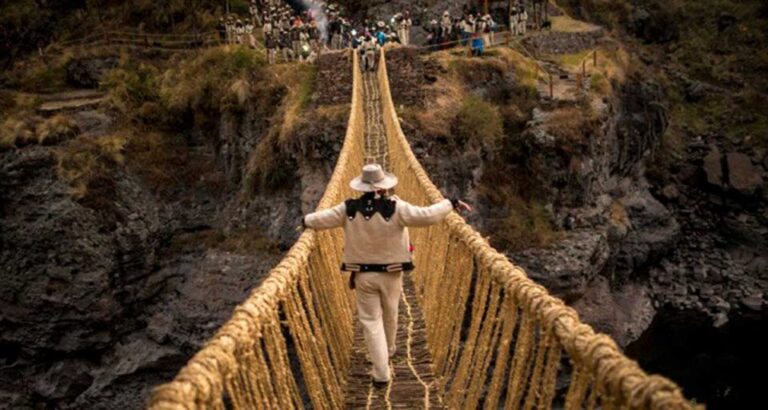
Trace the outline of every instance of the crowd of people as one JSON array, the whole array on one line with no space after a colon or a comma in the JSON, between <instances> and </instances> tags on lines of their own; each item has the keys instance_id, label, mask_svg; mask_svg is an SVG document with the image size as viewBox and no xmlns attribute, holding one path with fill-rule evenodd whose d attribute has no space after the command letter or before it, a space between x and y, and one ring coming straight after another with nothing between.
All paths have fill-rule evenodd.
<instances>
[{"instance_id":1,"label":"crowd of people","mask_svg":"<svg viewBox=\"0 0 768 410\"><path fill-rule=\"evenodd\" d=\"M528 18L528 14L526 10L525 3L523 0L518 0L517 4L510 5L510 13L509 20L510 30L513 35L525 35L527 30Z\"/></svg>"},{"instance_id":2,"label":"crowd of people","mask_svg":"<svg viewBox=\"0 0 768 410\"><path fill-rule=\"evenodd\" d=\"M342 7L337 4L319 0L301 0L303 12L291 6L284 0L251 0L248 18L229 17L220 19L219 30L222 38L228 44L245 44L257 49L256 31L261 29L269 63L300 61L314 62L323 51L353 48L358 50L365 69L374 70L377 50L389 42L411 45L411 32L415 21L408 10L397 13L388 21L373 21L367 19L361 22L354 22L346 16ZM479 13L476 9L465 7L460 16L454 16L447 10L438 18L423 26L427 33L427 46L436 49L448 48L457 45L470 46L474 54L478 55L495 43L494 34L500 27L489 13ZM512 35L525 35L528 21L524 0L519 0L510 7L509 24Z\"/></svg>"},{"instance_id":3,"label":"crowd of people","mask_svg":"<svg viewBox=\"0 0 768 410\"><path fill-rule=\"evenodd\" d=\"M492 45L494 40L494 33L497 29L497 25L490 14L486 14L474 13L470 10L465 10L461 17L451 15L450 11L446 10L439 19L432 19L426 28L427 34L427 44L435 48L445 48L453 46L457 44L465 45L471 45L473 49L482 52L483 47L488 47Z\"/></svg>"}]
</instances>

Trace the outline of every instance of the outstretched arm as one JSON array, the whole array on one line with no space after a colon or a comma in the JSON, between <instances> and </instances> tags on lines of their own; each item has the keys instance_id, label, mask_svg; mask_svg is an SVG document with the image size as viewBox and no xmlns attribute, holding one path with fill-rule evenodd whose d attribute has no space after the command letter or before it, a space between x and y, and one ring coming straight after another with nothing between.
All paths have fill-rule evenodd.
<instances>
[{"instance_id":1,"label":"outstretched arm","mask_svg":"<svg viewBox=\"0 0 768 410\"><path fill-rule=\"evenodd\" d=\"M441 221L454 209L461 209L472 210L469 206L463 202L456 199L446 199L430 206L424 207L416 206L402 200L397 200L397 212L400 223L404 226L411 226L416 227L433 225Z\"/></svg>"},{"instance_id":2,"label":"outstretched arm","mask_svg":"<svg viewBox=\"0 0 768 410\"><path fill-rule=\"evenodd\" d=\"M343 202L334 207L319 211L306 215L302 220L304 227L319 230L337 228L343 226L346 216L346 204Z\"/></svg>"}]
</instances>

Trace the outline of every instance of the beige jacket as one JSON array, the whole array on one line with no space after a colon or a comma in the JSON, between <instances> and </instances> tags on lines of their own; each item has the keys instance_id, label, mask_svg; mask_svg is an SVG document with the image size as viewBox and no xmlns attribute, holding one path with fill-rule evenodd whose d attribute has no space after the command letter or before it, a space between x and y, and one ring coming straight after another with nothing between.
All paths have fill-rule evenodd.
<instances>
[{"instance_id":1,"label":"beige jacket","mask_svg":"<svg viewBox=\"0 0 768 410\"><path fill-rule=\"evenodd\" d=\"M447 199L427 207L415 206L394 196L390 200L395 201L395 210L388 222L380 213L373 214L371 218L367 220L359 211L352 220L347 215L346 203L343 202L337 206L307 215L304 220L306 227L319 230L343 227L345 234L345 245L343 257L343 262L347 264L391 264L412 262L411 254L409 250L410 242L407 227L422 227L432 225L440 222L454 209L451 201Z\"/></svg>"}]
</instances>

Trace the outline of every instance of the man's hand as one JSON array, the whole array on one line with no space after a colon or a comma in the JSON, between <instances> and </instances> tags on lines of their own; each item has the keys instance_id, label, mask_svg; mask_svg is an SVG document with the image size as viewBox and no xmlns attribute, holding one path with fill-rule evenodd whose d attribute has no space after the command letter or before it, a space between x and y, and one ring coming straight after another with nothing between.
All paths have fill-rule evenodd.
<instances>
[{"instance_id":1,"label":"man's hand","mask_svg":"<svg viewBox=\"0 0 768 410\"><path fill-rule=\"evenodd\" d=\"M460 211L472 212L473 210L472 206L460 200L458 202L457 210Z\"/></svg>"}]
</instances>

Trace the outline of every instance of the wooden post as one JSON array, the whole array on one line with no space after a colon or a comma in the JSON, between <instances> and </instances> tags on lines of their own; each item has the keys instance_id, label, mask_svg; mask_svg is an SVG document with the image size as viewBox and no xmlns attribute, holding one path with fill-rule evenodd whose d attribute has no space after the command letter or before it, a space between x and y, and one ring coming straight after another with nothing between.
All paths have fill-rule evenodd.
<instances>
[{"instance_id":1,"label":"wooden post","mask_svg":"<svg viewBox=\"0 0 768 410\"><path fill-rule=\"evenodd\" d=\"M551 73L549 73L549 81L550 95L550 99L553 100L554 100L553 93L553 77Z\"/></svg>"},{"instance_id":2,"label":"wooden post","mask_svg":"<svg viewBox=\"0 0 768 410\"><path fill-rule=\"evenodd\" d=\"M586 78L586 57L582 62L582 77Z\"/></svg>"},{"instance_id":3,"label":"wooden post","mask_svg":"<svg viewBox=\"0 0 768 410\"><path fill-rule=\"evenodd\" d=\"M597 67L597 51L596 49L593 53L593 66L596 67Z\"/></svg>"}]
</instances>

